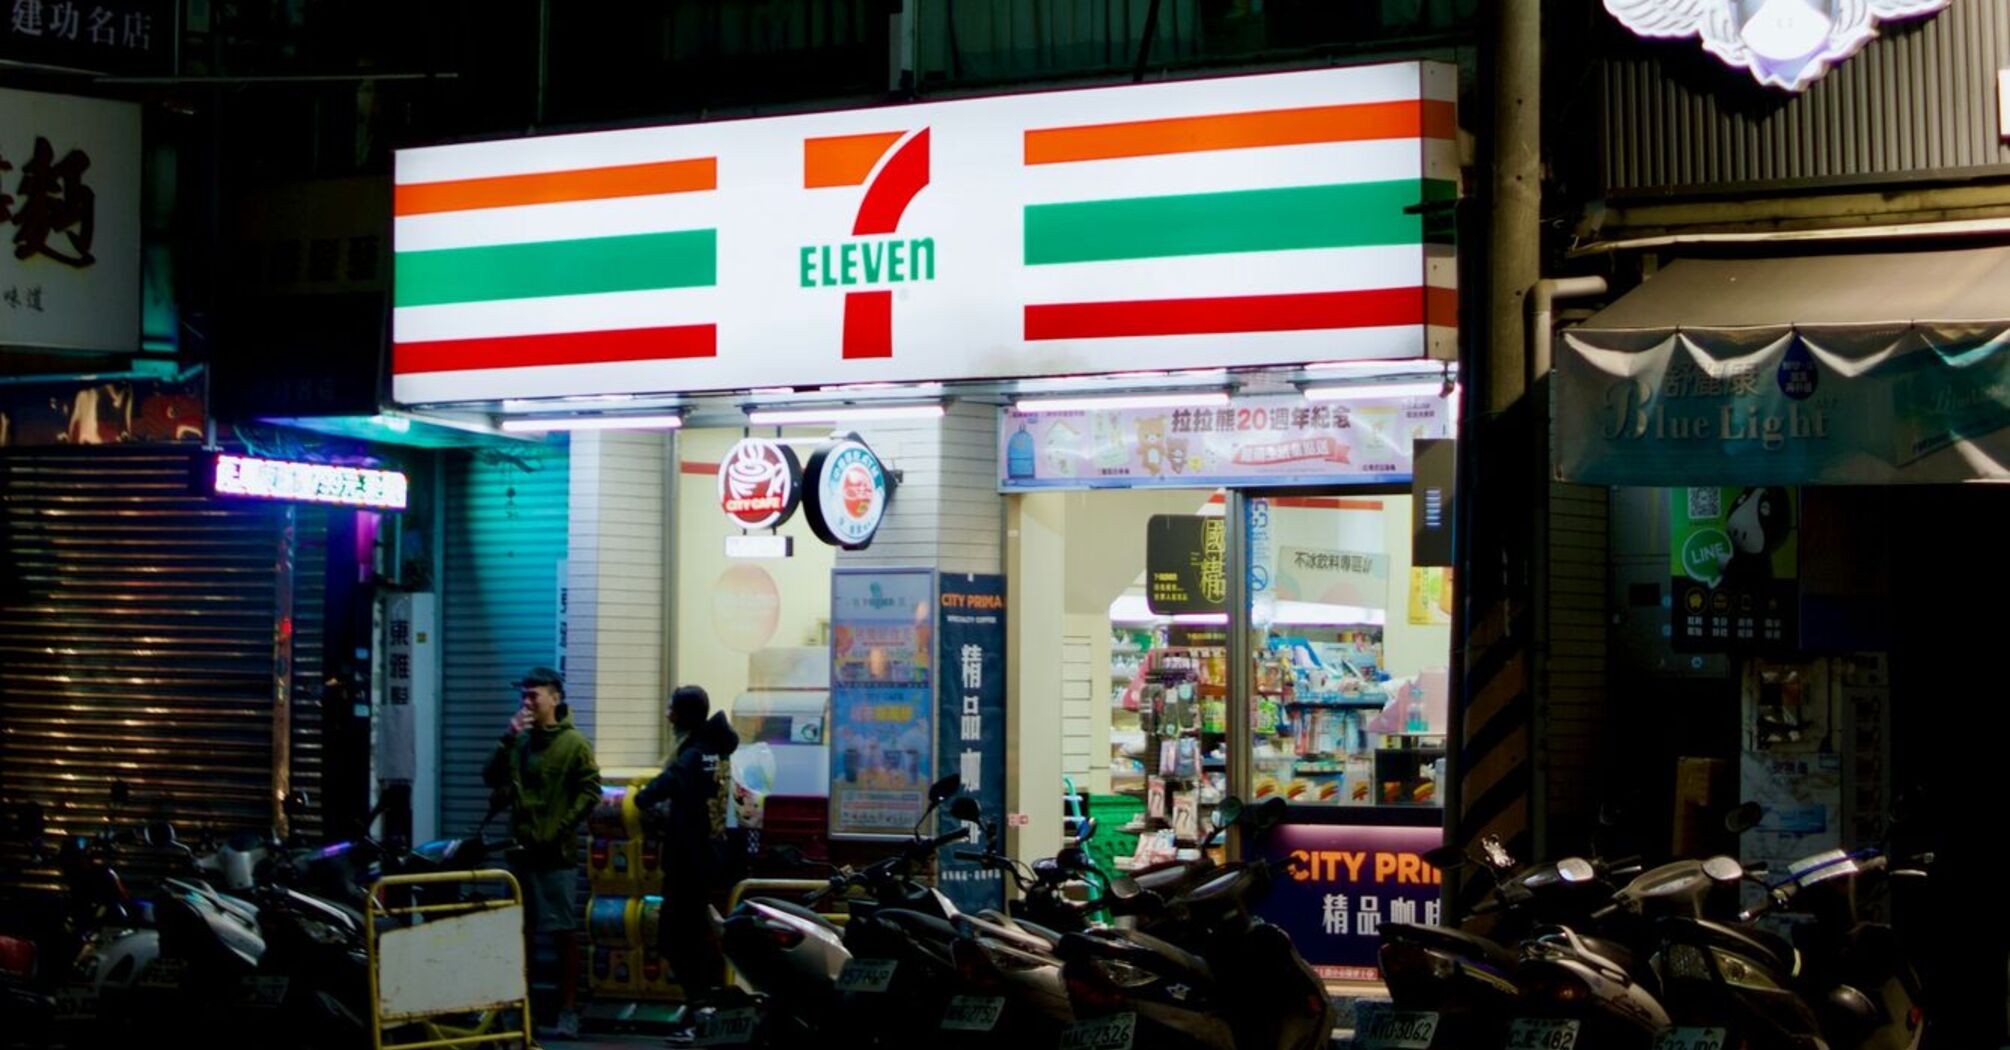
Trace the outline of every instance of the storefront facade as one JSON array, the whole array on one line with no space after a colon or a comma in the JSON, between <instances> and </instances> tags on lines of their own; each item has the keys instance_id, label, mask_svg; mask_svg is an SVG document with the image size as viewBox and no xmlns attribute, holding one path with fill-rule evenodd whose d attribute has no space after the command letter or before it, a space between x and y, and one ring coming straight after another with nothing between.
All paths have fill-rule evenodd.
<instances>
[{"instance_id":1,"label":"storefront facade","mask_svg":"<svg viewBox=\"0 0 2010 1050\"><path fill-rule=\"evenodd\" d=\"M2005 509L2007 399L2001 345L2006 300L2001 203L2010 156L1997 121L2003 14L1995 5L1957 3L1884 24L1863 47L1770 86L1680 53L1690 45L1641 41L1610 25L1589 65L1606 107L1599 140L1551 143L1557 165L1596 181L1596 207L1572 205L1579 234L1555 272L1602 278L1607 286L1560 326L1553 344L1551 472L1558 490L1590 493L1610 508L1603 637L1612 703L1589 714L1590 736L1611 759L1593 764L1596 793L1624 813L1606 848L1662 855L1727 853L1780 867L1828 848L1935 851L1931 896L1896 893L1880 904L1935 993L1935 1035L1959 1042L2001 1039L2003 928L1958 904L1986 871L1987 853L1965 844L1958 800L1985 789L1986 778L1940 751L1948 702L1970 730L1993 740L2002 719L1954 699L1995 632L1979 625L2008 568L1987 534ZM1725 833L1721 814L1745 800L1761 804L1765 820L1743 836ZM1598 830L1586 812L1565 849Z\"/></svg>"},{"instance_id":2,"label":"storefront facade","mask_svg":"<svg viewBox=\"0 0 2010 1050\"><path fill-rule=\"evenodd\" d=\"M1458 434L1458 263L1447 218L1459 188L1456 68L1411 62L430 148L399 154L395 211L394 397L404 408L567 437L570 501L561 632L574 709L617 780L657 761L667 685L700 683L742 728L740 820L767 836L855 849L910 829L929 781L955 771L1018 856L1049 856L1063 844L1065 786L1122 808L1097 844L1110 861L1193 848L1220 797L1285 795L1298 805L1278 847L1315 861L1279 900L1331 977L1372 979L1375 922L1433 917L1437 883L1418 855L1440 841L1451 697L1450 471L1414 500L1419 460ZM994 874L945 864L943 885L979 904L1003 893ZM1411 538L1420 517L1443 542L1420 559Z\"/></svg>"}]
</instances>

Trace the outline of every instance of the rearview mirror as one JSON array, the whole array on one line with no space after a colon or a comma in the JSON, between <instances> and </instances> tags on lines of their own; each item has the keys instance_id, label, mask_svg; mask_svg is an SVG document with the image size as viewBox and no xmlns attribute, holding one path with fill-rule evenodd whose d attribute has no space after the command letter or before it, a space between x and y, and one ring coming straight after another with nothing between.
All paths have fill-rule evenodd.
<instances>
[{"instance_id":1,"label":"rearview mirror","mask_svg":"<svg viewBox=\"0 0 2010 1050\"><path fill-rule=\"evenodd\" d=\"M1734 809L1726 815L1724 823L1727 830L1734 834L1742 834L1758 826L1764 820L1764 809L1758 802L1747 801Z\"/></svg>"},{"instance_id":2,"label":"rearview mirror","mask_svg":"<svg viewBox=\"0 0 2010 1050\"><path fill-rule=\"evenodd\" d=\"M785 865L791 867L801 867L806 865L806 858L799 848L789 845L777 845L770 848L770 854Z\"/></svg>"},{"instance_id":3,"label":"rearview mirror","mask_svg":"<svg viewBox=\"0 0 2010 1050\"><path fill-rule=\"evenodd\" d=\"M131 798L131 787L123 778L113 780L110 790L110 797L113 803L122 805L128 803Z\"/></svg>"},{"instance_id":4,"label":"rearview mirror","mask_svg":"<svg viewBox=\"0 0 2010 1050\"><path fill-rule=\"evenodd\" d=\"M1232 795L1225 798L1217 805L1210 820L1216 829L1225 829L1239 822L1244 810L1244 803L1238 798Z\"/></svg>"},{"instance_id":5,"label":"rearview mirror","mask_svg":"<svg viewBox=\"0 0 2010 1050\"><path fill-rule=\"evenodd\" d=\"M933 804L938 804L958 794L961 790L960 774L953 773L933 783L928 792L929 801Z\"/></svg>"},{"instance_id":6,"label":"rearview mirror","mask_svg":"<svg viewBox=\"0 0 2010 1050\"><path fill-rule=\"evenodd\" d=\"M1099 824L1095 818L1084 818L1079 824L1076 837L1077 843L1084 844L1090 842L1095 838Z\"/></svg>"},{"instance_id":7,"label":"rearview mirror","mask_svg":"<svg viewBox=\"0 0 2010 1050\"><path fill-rule=\"evenodd\" d=\"M175 827L171 822L155 821L145 825L142 833L144 844L158 848L174 846L179 842Z\"/></svg>"},{"instance_id":8,"label":"rearview mirror","mask_svg":"<svg viewBox=\"0 0 2010 1050\"><path fill-rule=\"evenodd\" d=\"M311 808L311 801L307 791L296 789L287 794L283 800L282 807L284 812L290 817L298 817L307 813Z\"/></svg>"},{"instance_id":9,"label":"rearview mirror","mask_svg":"<svg viewBox=\"0 0 2010 1050\"><path fill-rule=\"evenodd\" d=\"M1258 803L1251 823L1253 828L1258 831L1268 830L1282 823L1288 814L1288 804L1284 796L1274 795Z\"/></svg>"},{"instance_id":10,"label":"rearview mirror","mask_svg":"<svg viewBox=\"0 0 2010 1050\"><path fill-rule=\"evenodd\" d=\"M982 819L982 809L976 799L968 795L957 795L950 803L949 812L952 817L958 820L973 823L980 823Z\"/></svg>"}]
</instances>

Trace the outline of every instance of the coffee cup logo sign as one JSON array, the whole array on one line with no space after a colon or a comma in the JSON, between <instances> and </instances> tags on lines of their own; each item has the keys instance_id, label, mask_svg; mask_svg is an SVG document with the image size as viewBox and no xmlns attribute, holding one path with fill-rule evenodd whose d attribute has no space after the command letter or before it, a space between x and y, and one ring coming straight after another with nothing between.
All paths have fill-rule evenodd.
<instances>
[{"instance_id":1,"label":"coffee cup logo sign","mask_svg":"<svg viewBox=\"0 0 2010 1050\"><path fill-rule=\"evenodd\" d=\"M812 456L805 470L805 502L811 529L824 543L854 551L868 546L881 525L891 493L891 480L878 456L855 434L831 440Z\"/></svg>"},{"instance_id":2,"label":"coffee cup logo sign","mask_svg":"<svg viewBox=\"0 0 2010 1050\"><path fill-rule=\"evenodd\" d=\"M801 467L793 451L781 442L759 438L746 438L734 445L720 464L718 479L720 504L727 516L744 529L765 529L777 527L789 520L799 502L801 487Z\"/></svg>"}]
</instances>

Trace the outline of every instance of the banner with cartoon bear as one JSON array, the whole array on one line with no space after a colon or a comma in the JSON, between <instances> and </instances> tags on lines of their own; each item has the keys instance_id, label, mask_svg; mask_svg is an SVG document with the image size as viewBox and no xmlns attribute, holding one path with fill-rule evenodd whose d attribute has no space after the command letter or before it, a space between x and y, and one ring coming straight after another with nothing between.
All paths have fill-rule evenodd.
<instances>
[{"instance_id":1,"label":"banner with cartoon bear","mask_svg":"<svg viewBox=\"0 0 2010 1050\"><path fill-rule=\"evenodd\" d=\"M1001 491L1103 487L1195 487L1359 482L1366 480L1406 481L1412 473L1414 441L1451 436L1452 406L1446 398L1434 396L1314 403L1296 395L1239 397L1222 407L1170 407L1060 411L1002 410L1000 433Z\"/></svg>"}]
</instances>

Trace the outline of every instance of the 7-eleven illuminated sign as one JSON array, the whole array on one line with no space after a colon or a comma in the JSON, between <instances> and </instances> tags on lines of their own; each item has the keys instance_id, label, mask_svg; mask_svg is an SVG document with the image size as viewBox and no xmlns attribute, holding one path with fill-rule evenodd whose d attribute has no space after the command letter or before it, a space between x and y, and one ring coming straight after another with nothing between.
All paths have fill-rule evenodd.
<instances>
[{"instance_id":1,"label":"7-eleven illuminated sign","mask_svg":"<svg viewBox=\"0 0 2010 1050\"><path fill-rule=\"evenodd\" d=\"M926 128L907 133L891 132L807 139L804 143L804 189L865 187L848 240L801 247L798 258L798 277L801 288L845 288L842 356L847 359L891 358L893 285L934 280L936 267L934 238L894 237L902 217L915 196L930 183L930 130Z\"/></svg>"}]
</instances>

